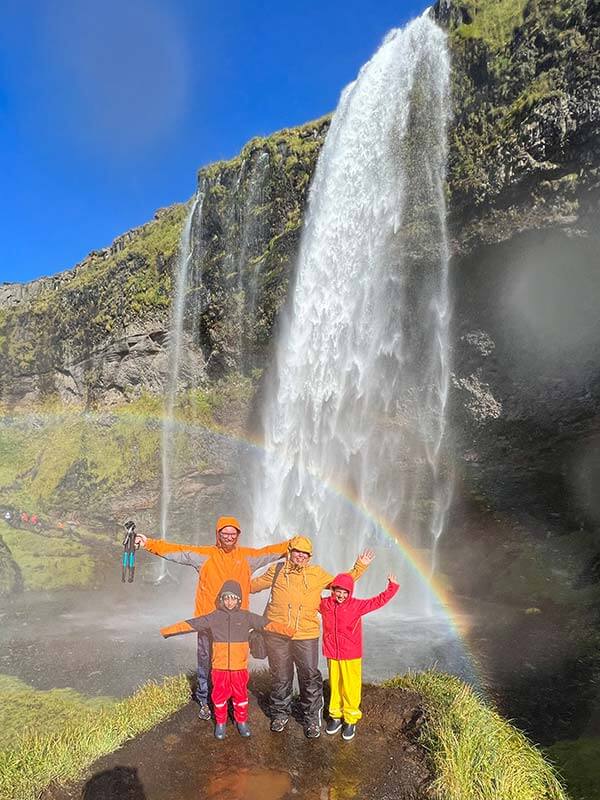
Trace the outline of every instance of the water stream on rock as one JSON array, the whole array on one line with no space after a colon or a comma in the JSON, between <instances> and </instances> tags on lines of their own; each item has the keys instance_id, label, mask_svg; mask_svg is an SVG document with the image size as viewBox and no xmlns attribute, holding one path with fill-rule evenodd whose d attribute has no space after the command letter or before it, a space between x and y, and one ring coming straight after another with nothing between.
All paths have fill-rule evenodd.
<instances>
[{"instance_id":1,"label":"water stream on rock","mask_svg":"<svg viewBox=\"0 0 600 800\"><path fill-rule=\"evenodd\" d=\"M184 316L189 267L194 253L193 220L197 209L201 218L204 195L203 191L198 191L193 200L181 234L179 254L175 270L176 278L175 290L168 342L169 350L168 379L162 423L161 456L160 533L162 539L166 538L167 524L172 491L171 487L175 454L175 444L174 413L178 387L182 345ZM158 573L157 580L162 580L167 573L166 562L161 558L158 563Z\"/></svg>"},{"instance_id":2,"label":"water stream on rock","mask_svg":"<svg viewBox=\"0 0 600 800\"><path fill-rule=\"evenodd\" d=\"M263 417L266 454L257 476L253 502L255 532L269 542L282 533L301 533L315 537L317 559L332 570L349 568L358 549L374 544L380 551L380 570L371 570L373 588L383 589L382 570L398 572L401 580L403 613L429 614L432 600L424 584L373 518L382 517L434 568L436 543L443 530L451 494L451 476L443 458L449 376L449 345L448 248L444 194L446 131L449 115L449 60L444 33L425 15L400 30L393 30L353 83L343 91L317 165L309 197L292 301L282 328Z\"/></svg>"}]
</instances>

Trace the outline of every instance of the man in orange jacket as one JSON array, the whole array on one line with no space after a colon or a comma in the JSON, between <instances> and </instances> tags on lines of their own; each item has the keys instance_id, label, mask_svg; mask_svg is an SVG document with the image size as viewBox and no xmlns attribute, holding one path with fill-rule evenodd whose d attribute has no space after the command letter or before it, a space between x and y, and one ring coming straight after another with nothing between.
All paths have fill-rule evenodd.
<instances>
[{"instance_id":1,"label":"man in orange jacket","mask_svg":"<svg viewBox=\"0 0 600 800\"><path fill-rule=\"evenodd\" d=\"M213 612L221 588L226 581L233 580L239 583L242 591L241 608L248 609L251 575L254 571L281 558L288 549L288 541L260 548L238 547L237 542L242 529L236 517L224 516L218 519L216 526L216 545L200 546L170 543L160 539L153 539L140 534L136 534L136 543L142 544L146 551L174 562L194 567L198 573L198 582L196 587L194 616L202 616ZM211 639L208 631L198 632L198 683L194 697L199 704L199 718L210 721L211 713L208 704L211 657Z\"/></svg>"},{"instance_id":2,"label":"man in orange jacket","mask_svg":"<svg viewBox=\"0 0 600 800\"><path fill-rule=\"evenodd\" d=\"M304 731L308 739L320 737L323 702L322 677L318 668L320 624L318 613L322 591L328 588L334 576L318 565L309 563L313 550L311 540L303 536L297 536L290 540L285 565L276 575L274 564L262 575L251 582L251 593L271 587L271 595L265 614L269 621L287 625L295 631L291 639L271 634L265 636L272 680L271 693L271 731L283 732L291 712L292 690L295 666L297 672L300 695L300 703L304 718ZM358 556L350 574L354 580L359 579L374 558L373 550L366 550Z\"/></svg>"}]
</instances>

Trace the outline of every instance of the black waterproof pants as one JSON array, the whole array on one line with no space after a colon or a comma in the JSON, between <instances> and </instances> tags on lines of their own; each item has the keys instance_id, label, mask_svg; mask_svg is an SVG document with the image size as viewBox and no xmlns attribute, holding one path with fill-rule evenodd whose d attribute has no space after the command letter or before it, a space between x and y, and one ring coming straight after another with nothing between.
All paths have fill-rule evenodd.
<instances>
[{"instance_id":1,"label":"black waterproof pants","mask_svg":"<svg viewBox=\"0 0 600 800\"><path fill-rule=\"evenodd\" d=\"M209 632L203 632L198 633L197 646L197 685L194 694L194 698L199 705L207 705L212 691L211 677L212 638Z\"/></svg>"},{"instance_id":2,"label":"black waterproof pants","mask_svg":"<svg viewBox=\"0 0 600 800\"><path fill-rule=\"evenodd\" d=\"M303 714L305 726L321 723L323 703L323 686L321 673L318 668L319 650L319 639L295 640L272 633L265 633L272 684L270 708L272 719L290 717L293 686L294 666L297 671L300 694L300 704Z\"/></svg>"}]
</instances>

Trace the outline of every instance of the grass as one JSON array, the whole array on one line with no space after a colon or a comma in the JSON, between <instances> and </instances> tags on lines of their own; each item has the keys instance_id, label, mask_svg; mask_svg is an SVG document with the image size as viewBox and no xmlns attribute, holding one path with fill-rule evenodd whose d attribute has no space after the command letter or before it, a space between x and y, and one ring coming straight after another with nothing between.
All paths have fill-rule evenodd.
<instances>
[{"instance_id":1,"label":"grass","mask_svg":"<svg viewBox=\"0 0 600 800\"><path fill-rule=\"evenodd\" d=\"M568 786L574 800L595 800L600 797L600 738L585 738L569 741L562 741L553 745L546 750L549 757L556 765Z\"/></svg>"},{"instance_id":2,"label":"grass","mask_svg":"<svg viewBox=\"0 0 600 800\"><path fill-rule=\"evenodd\" d=\"M21 573L25 590L51 590L70 587L83 587L89 583L94 573L94 562L87 548L82 544L61 538L51 538L29 531L12 529L2 521L0 525L0 533Z\"/></svg>"},{"instance_id":3,"label":"grass","mask_svg":"<svg viewBox=\"0 0 600 800\"><path fill-rule=\"evenodd\" d=\"M427 721L424 725L421 742L429 752L435 776L431 794L438 800L569 800L554 769L544 758L541 752L519 731L483 702L474 690L454 677L433 671L396 677L385 685L417 691L424 699L427 712Z\"/></svg>"},{"instance_id":4,"label":"grass","mask_svg":"<svg viewBox=\"0 0 600 800\"><path fill-rule=\"evenodd\" d=\"M71 688L53 689L46 691L37 690L15 677L7 675L0 675L0 750L9 747L15 739L24 734L43 730L45 734L56 734L66 725L72 725L80 719L82 714L88 711L98 712L104 708L114 706L116 702L113 698L105 697L90 698L80 694Z\"/></svg>"},{"instance_id":5,"label":"grass","mask_svg":"<svg viewBox=\"0 0 600 800\"><path fill-rule=\"evenodd\" d=\"M124 742L152 728L189 702L189 685L186 676L165 678L162 684L150 682L141 687L135 694L125 700L98 708L99 701L93 701L97 705L90 708L90 701L85 701L75 694L66 696L55 695L50 702L57 704L63 714L60 727L41 732L31 729L11 737L11 741L0 750L0 800L35 800L44 789L53 782L64 783L79 778L95 760L118 749ZM48 693L37 693L37 695L52 695L59 690ZM73 713L77 703L80 713Z\"/></svg>"},{"instance_id":6,"label":"grass","mask_svg":"<svg viewBox=\"0 0 600 800\"><path fill-rule=\"evenodd\" d=\"M472 21L464 24L457 28L456 34L464 39L481 39L493 50L499 50L509 42L515 29L523 23L523 16L528 0L467 0L465 6Z\"/></svg>"}]
</instances>

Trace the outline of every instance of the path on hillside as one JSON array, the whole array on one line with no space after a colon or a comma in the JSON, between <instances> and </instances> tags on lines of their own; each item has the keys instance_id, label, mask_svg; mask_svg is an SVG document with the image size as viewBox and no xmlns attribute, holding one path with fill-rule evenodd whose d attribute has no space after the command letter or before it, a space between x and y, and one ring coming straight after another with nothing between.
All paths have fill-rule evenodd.
<instances>
[{"instance_id":1,"label":"path on hillside","mask_svg":"<svg viewBox=\"0 0 600 800\"><path fill-rule=\"evenodd\" d=\"M415 742L423 717L419 696L412 692L365 686L363 709L364 715L354 741L344 742L339 735L331 737L322 734L318 740L307 740L299 723L293 718L282 735L269 732L269 721L264 712L265 696L259 693L251 695L250 718L253 734L250 740L242 740L229 722L226 741L220 743L213 738L211 724L197 720L193 703L152 731L128 743L119 751L96 762L82 781L65 788L52 788L43 793L42 800L201 800L370 800L424 800L430 777L424 750Z\"/></svg>"}]
</instances>

